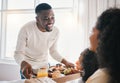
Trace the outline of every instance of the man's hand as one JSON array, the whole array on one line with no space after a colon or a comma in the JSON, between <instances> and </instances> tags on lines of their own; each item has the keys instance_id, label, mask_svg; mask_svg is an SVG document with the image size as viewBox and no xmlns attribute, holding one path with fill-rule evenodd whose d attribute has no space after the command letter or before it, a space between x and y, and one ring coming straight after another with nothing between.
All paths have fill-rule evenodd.
<instances>
[{"instance_id":1,"label":"man's hand","mask_svg":"<svg viewBox=\"0 0 120 83\"><path fill-rule=\"evenodd\" d=\"M21 69L22 73L25 77L25 78L30 79L30 78L32 74L32 68L30 64L25 61L22 61L21 65Z\"/></svg>"},{"instance_id":2,"label":"man's hand","mask_svg":"<svg viewBox=\"0 0 120 83\"><path fill-rule=\"evenodd\" d=\"M74 64L70 62L66 61L68 60L62 59L62 61L61 62L67 66L65 67L74 67Z\"/></svg>"}]
</instances>

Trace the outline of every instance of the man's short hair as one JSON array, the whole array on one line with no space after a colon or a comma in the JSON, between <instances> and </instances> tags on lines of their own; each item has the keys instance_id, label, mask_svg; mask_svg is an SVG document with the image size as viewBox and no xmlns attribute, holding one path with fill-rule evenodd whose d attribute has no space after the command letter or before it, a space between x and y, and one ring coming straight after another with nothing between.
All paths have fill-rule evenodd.
<instances>
[{"instance_id":1,"label":"man's short hair","mask_svg":"<svg viewBox=\"0 0 120 83\"><path fill-rule=\"evenodd\" d=\"M38 5L37 5L35 9L35 13L37 14L41 12L43 10L48 10L53 8L48 4L46 3L42 3Z\"/></svg>"}]
</instances>

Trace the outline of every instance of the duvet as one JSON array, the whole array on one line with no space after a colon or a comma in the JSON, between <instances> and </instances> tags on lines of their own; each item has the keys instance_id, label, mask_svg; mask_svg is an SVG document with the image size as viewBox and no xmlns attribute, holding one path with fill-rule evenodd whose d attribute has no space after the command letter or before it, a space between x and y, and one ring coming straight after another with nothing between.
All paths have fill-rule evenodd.
<instances>
[{"instance_id":1,"label":"duvet","mask_svg":"<svg viewBox=\"0 0 120 83\"><path fill-rule=\"evenodd\" d=\"M32 79L28 79L22 80L23 79L19 80L7 81L0 81L0 83L57 83L51 79L47 77L43 77L43 78Z\"/></svg>"}]
</instances>

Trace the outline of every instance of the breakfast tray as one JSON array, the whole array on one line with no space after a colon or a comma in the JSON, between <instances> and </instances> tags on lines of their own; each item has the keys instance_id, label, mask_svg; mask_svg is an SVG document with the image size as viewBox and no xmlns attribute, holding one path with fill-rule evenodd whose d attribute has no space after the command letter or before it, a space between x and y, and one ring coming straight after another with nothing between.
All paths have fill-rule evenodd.
<instances>
[{"instance_id":1,"label":"breakfast tray","mask_svg":"<svg viewBox=\"0 0 120 83\"><path fill-rule=\"evenodd\" d=\"M77 74L72 74L61 77L53 79L55 81L58 83L64 83L68 81L73 81L71 80L79 79L81 77L80 74L81 73L75 73Z\"/></svg>"}]
</instances>

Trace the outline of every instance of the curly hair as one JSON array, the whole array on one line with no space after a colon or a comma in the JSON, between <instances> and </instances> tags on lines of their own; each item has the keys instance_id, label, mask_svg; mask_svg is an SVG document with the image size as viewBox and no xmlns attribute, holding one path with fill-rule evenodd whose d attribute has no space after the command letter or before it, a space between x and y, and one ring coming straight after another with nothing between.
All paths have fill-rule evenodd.
<instances>
[{"instance_id":1,"label":"curly hair","mask_svg":"<svg viewBox=\"0 0 120 83\"><path fill-rule=\"evenodd\" d=\"M83 55L82 67L83 65L83 69L82 80L85 82L98 68L98 64L97 57L96 53L91 51L87 48L87 49L84 50L81 54L82 57Z\"/></svg>"},{"instance_id":2,"label":"curly hair","mask_svg":"<svg viewBox=\"0 0 120 83\"><path fill-rule=\"evenodd\" d=\"M102 13L98 20L98 28L103 28L104 26L104 30L100 33L98 40L99 38L99 41L97 51L98 60L100 68L107 68L109 76L110 76L109 82L107 83L120 83L120 51L119 53L120 47L120 9L116 8L111 8L107 10Z\"/></svg>"}]
</instances>

